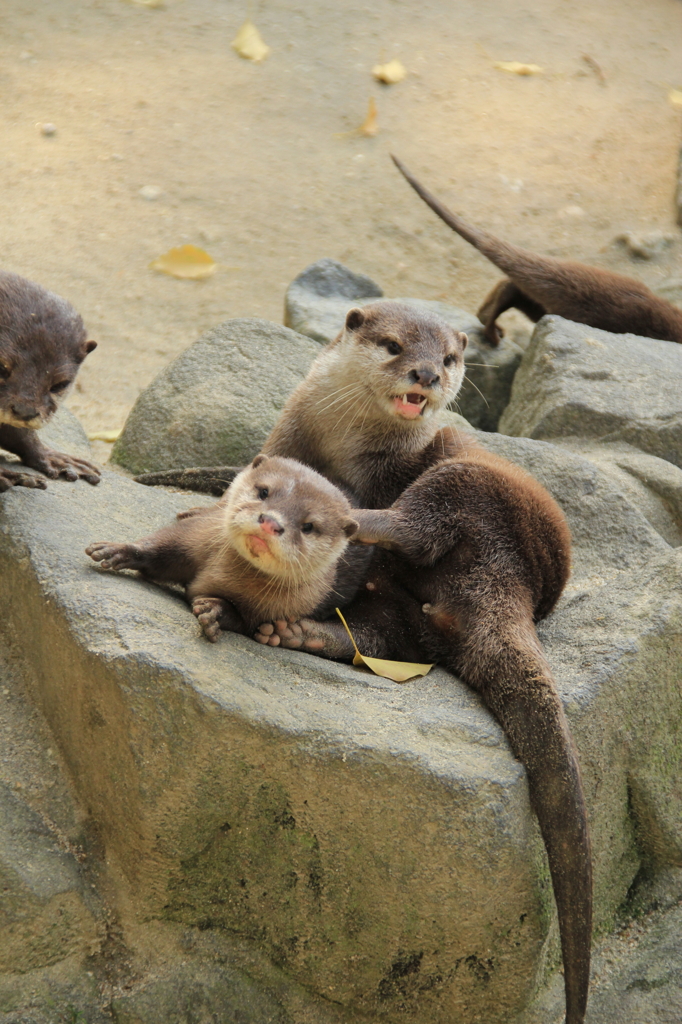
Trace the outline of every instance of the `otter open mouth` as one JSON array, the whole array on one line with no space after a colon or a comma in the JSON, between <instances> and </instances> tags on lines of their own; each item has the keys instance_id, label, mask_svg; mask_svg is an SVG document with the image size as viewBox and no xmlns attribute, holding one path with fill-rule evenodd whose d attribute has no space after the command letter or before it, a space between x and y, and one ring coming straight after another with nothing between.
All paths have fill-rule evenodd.
<instances>
[{"instance_id":1,"label":"otter open mouth","mask_svg":"<svg viewBox=\"0 0 682 1024\"><path fill-rule=\"evenodd\" d=\"M247 549L253 557L257 558L264 554L270 554L270 549L268 543L263 537L257 534L250 534L245 537L244 543Z\"/></svg>"},{"instance_id":2,"label":"otter open mouth","mask_svg":"<svg viewBox=\"0 0 682 1024\"><path fill-rule=\"evenodd\" d=\"M415 392L410 392L399 396L395 396L392 401L395 412L399 415L411 419L416 418L421 415L427 403L427 398L422 394Z\"/></svg>"}]
</instances>

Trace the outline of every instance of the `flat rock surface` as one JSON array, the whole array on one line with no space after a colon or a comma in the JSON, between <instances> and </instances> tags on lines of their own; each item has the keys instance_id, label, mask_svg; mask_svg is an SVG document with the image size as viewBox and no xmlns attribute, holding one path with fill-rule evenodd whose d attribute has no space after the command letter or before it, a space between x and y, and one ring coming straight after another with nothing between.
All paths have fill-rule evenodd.
<instances>
[{"instance_id":1,"label":"flat rock surface","mask_svg":"<svg viewBox=\"0 0 682 1024\"><path fill-rule=\"evenodd\" d=\"M549 315L537 327L514 380L510 402L500 420L499 428L502 433L549 440L569 435L631 444L644 451L682 467L682 346L671 342L659 341L629 335L614 335Z\"/></svg>"}]
</instances>

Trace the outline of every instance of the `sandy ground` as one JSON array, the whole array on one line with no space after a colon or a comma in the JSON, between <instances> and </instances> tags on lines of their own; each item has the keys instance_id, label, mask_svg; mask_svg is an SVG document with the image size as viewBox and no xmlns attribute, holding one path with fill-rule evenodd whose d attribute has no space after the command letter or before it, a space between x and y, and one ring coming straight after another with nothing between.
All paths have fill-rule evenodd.
<instances>
[{"instance_id":1,"label":"sandy ground","mask_svg":"<svg viewBox=\"0 0 682 1024\"><path fill-rule=\"evenodd\" d=\"M86 361L69 404L90 431L119 429L138 393L166 363L209 327L231 316L258 316L280 321L285 287L301 269L327 255L375 278L388 294L440 298L474 311L500 273L437 220L410 191L387 158L393 150L443 199L466 217L519 244L552 254L581 258L638 276L654 287L682 276L682 250L673 201L682 112L667 100L670 88L682 89L682 1L671 0L447 0L348 2L170 0L156 9L127 0L4 0L0 12L0 207L0 263L65 295L79 308L100 348ZM203 246L221 266L213 278L202 282L180 281L149 270L150 260L185 241ZM674 231L676 241L653 261L636 261L612 241L620 231ZM273 51L261 65L240 59L229 46L248 13ZM397 56L410 72L403 82L386 88L373 81L371 68ZM540 64L544 73L524 78L494 68L499 59ZM379 132L374 139L358 135L371 95L377 103ZM146 185L162 191L154 201L139 195ZM55 124L55 135L41 134L44 123ZM604 75L584 61L587 53Z\"/></svg>"}]
</instances>

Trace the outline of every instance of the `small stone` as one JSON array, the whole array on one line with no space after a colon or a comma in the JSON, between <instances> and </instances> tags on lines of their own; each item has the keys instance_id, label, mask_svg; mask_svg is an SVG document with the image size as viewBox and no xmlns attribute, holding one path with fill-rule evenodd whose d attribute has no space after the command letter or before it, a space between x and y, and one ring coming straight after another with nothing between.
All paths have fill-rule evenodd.
<instances>
[{"instance_id":1,"label":"small stone","mask_svg":"<svg viewBox=\"0 0 682 1024\"><path fill-rule=\"evenodd\" d=\"M558 217L562 219L578 219L585 216L585 212L583 208L577 205L572 204L562 208L558 212Z\"/></svg>"},{"instance_id":2,"label":"small stone","mask_svg":"<svg viewBox=\"0 0 682 1024\"><path fill-rule=\"evenodd\" d=\"M56 134L57 130L56 125L52 123L48 122L42 124L40 129L42 135L47 136L52 136Z\"/></svg>"},{"instance_id":3,"label":"small stone","mask_svg":"<svg viewBox=\"0 0 682 1024\"><path fill-rule=\"evenodd\" d=\"M146 185L139 189L138 194L140 197L148 201L154 201L160 198L164 193L161 187L154 185Z\"/></svg>"},{"instance_id":4,"label":"small stone","mask_svg":"<svg viewBox=\"0 0 682 1024\"><path fill-rule=\"evenodd\" d=\"M629 231L624 232L615 237L614 242L626 248L631 256L641 259L651 259L673 244L676 235L658 230L654 230L642 235Z\"/></svg>"}]
</instances>

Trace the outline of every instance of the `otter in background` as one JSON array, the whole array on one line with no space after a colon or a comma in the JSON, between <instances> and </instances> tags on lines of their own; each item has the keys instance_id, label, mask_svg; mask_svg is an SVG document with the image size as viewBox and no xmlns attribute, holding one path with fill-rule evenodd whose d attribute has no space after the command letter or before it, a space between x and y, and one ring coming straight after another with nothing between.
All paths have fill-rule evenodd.
<instances>
[{"instance_id":1,"label":"otter in background","mask_svg":"<svg viewBox=\"0 0 682 1024\"><path fill-rule=\"evenodd\" d=\"M484 335L491 346L497 346L503 333L495 320L507 309L515 307L536 323L544 314L553 314L613 333L630 333L650 338L682 343L682 310L656 295L643 284L629 277L580 263L537 254L499 239L488 232L470 225L453 213L417 181L398 158L392 155L395 165L417 193L446 224L474 246L508 276L497 284L484 301L477 314L484 326Z\"/></svg>"},{"instance_id":2,"label":"otter in background","mask_svg":"<svg viewBox=\"0 0 682 1024\"><path fill-rule=\"evenodd\" d=\"M37 284L15 274L0 270L0 447L19 456L25 465L53 479L62 476L72 481L81 477L93 485L99 482L100 470L89 461L58 452L45 446L36 433L56 412L59 402L68 392L84 359L96 346L96 341L88 340L82 319L68 302ZM46 483L41 477L0 466L0 493L15 485L45 489Z\"/></svg>"}]
</instances>

